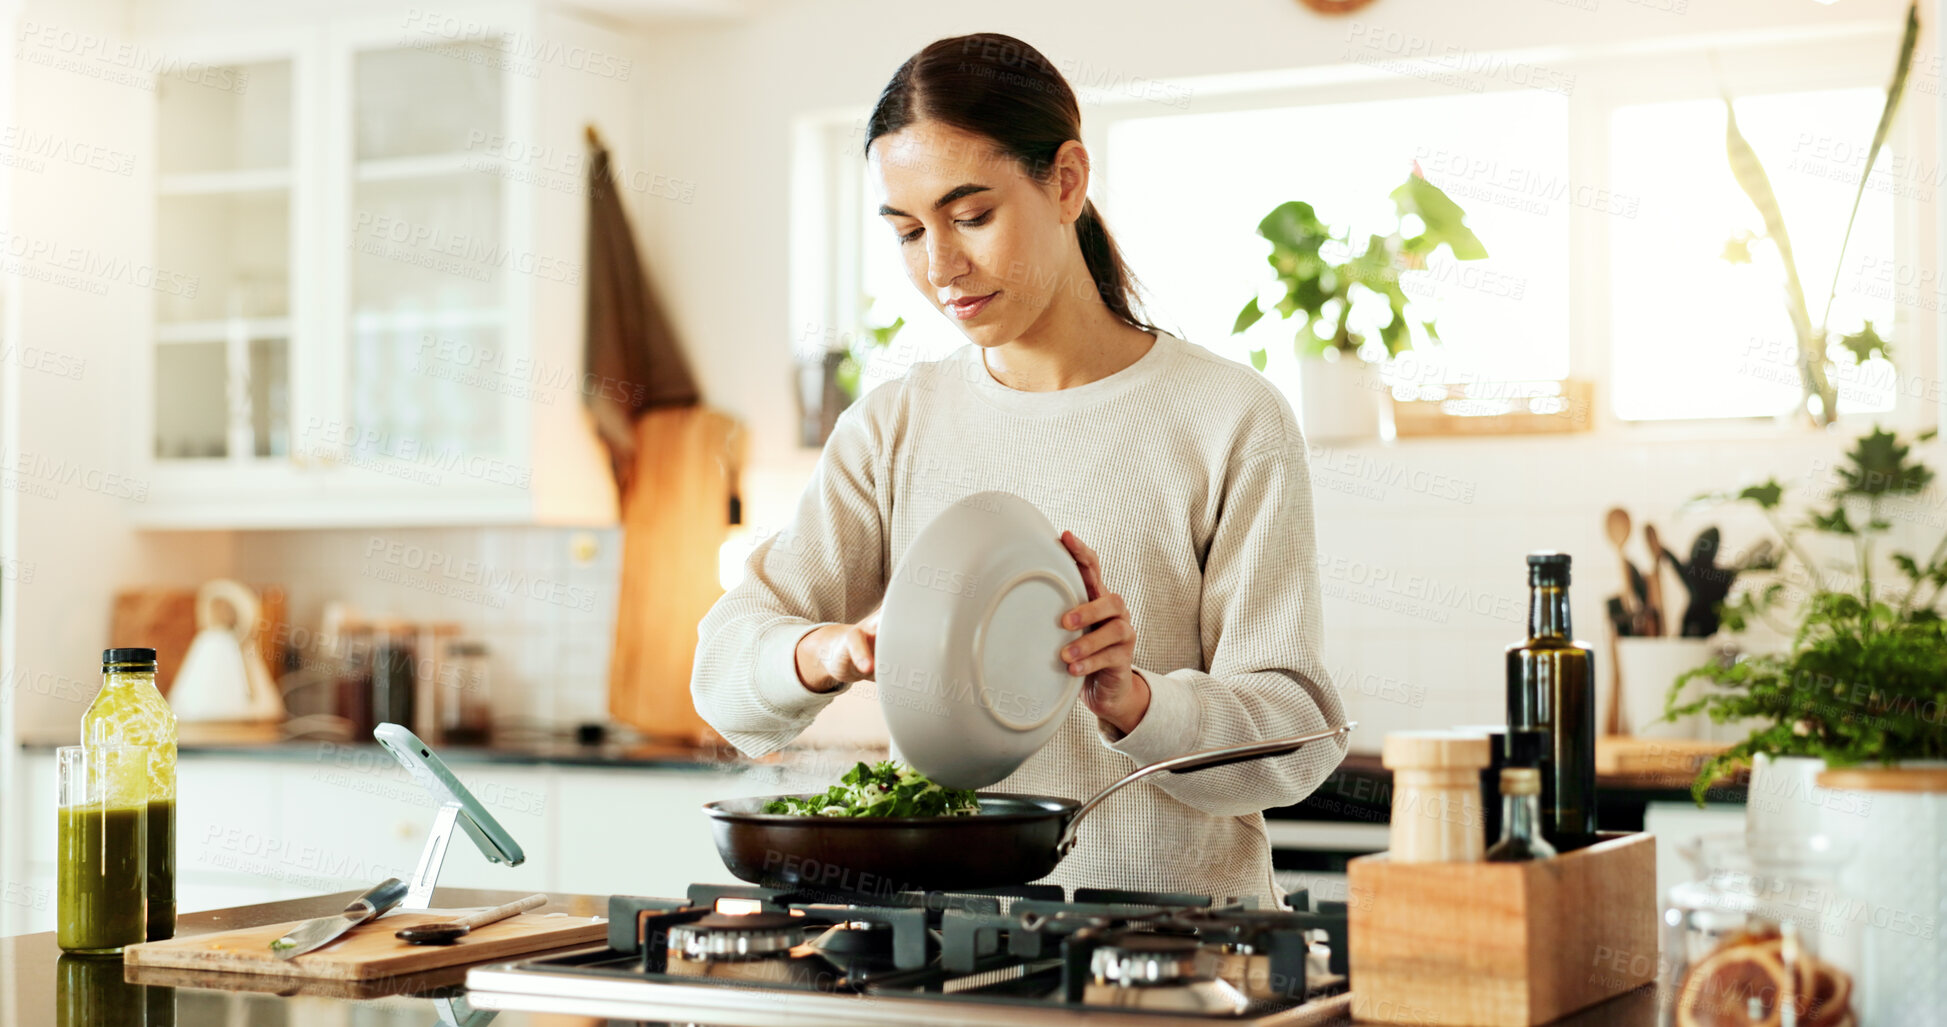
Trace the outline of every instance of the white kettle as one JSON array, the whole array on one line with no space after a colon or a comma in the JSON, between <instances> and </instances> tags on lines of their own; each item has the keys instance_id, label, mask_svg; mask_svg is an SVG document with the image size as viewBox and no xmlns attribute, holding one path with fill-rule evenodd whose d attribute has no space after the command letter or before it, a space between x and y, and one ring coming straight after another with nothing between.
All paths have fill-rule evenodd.
<instances>
[{"instance_id":1,"label":"white kettle","mask_svg":"<svg viewBox=\"0 0 1947 1027\"><path fill-rule=\"evenodd\" d=\"M260 620L260 599L247 586L229 579L215 579L204 584L197 593L196 616L198 631L174 679L167 699L180 722L276 722L284 719L286 710L269 672L250 640ZM217 622L215 615L218 602L231 606L235 622L227 628Z\"/></svg>"}]
</instances>

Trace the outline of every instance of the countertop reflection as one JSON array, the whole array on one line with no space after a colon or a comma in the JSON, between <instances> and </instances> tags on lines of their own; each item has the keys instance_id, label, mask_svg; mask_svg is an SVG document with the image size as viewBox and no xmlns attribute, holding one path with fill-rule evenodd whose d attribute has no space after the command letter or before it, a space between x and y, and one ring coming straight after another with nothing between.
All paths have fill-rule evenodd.
<instances>
[{"instance_id":1,"label":"countertop reflection","mask_svg":"<svg viewBox=\"0 0 1947 1027\"><path fill-rule=\"evenodd\" d=\"M220 1024L230 1027L303 1027L310 1024L415 1025L492 1023L506 1027L593 1025L601 1021L472 1011L464 999L464 966L380 982L344 982L125 966L120 959L89 959L62 954L52 932L0 939L0 1027L166 1027ZM338 912L358 894L349 892L180 915L177 937L299 920ZM432 904L437 908L488 907L523 897L523 892L440 887ZM561 895L539 910L579 916L606 916L606 897Z\"/></svg>"}]
</instances>

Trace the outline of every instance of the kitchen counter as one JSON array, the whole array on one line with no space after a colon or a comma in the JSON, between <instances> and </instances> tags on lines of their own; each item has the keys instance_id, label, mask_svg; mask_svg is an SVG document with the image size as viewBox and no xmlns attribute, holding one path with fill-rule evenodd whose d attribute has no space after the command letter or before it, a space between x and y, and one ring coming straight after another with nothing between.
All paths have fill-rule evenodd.
<instances>
[{"instance_id":1,"label":"kitchen counter","mask_svg":"<svg viewBox=\"0 0 1947 1027\"><path fill-rule=\"evenodd\" d=\"M79 960L61 955L52 932L0 939L0 1024L82 1026L77 1013L85 1000L115 1008L147 1008L146 1027L223 1023L236 1027L285 1027L298 1023L356 1023L364 1027L450 1023L504 1027L542 1027L564 1023L560 1016L511 1012L470 1011L464 996L464 968L454 968L385 983L394 994L361 994L354 983L124 967L118 960ZM328 915L342 909L357 893L349 892L181 915L178 937ZM1647 986L1557 1022L1568 1027L1653 1027L1658 991ZM438 907L486 906L520 898L521 892L441 887L434 898ZM583 895L557 896L544 910L584 916L605 914L606 898ZM1343 1027L1351 1022L1339 1018L1332 1027Z\"/></svg>"},{"instance_id":2,"label":"kitchen counter","mask_svg":"<svg viewBox=\"0 0 1947 1027\"><path fill-rule=\"evenodd\" d=\"M1375 823L1389 822L1392 792L1391 771L1384 767L1378 754L1350 752L1313 794L1297 804L1265 811L1269 819ZM1602 830L1643 831L1645 809L1650 802L1692 803L1689 773L1637 774L1597 774L1598 824ZM1746 800L1746 784L1741 776L1714 784L1706 793L1709 802L1741 804Z\"/></svg>"}]
</instances>

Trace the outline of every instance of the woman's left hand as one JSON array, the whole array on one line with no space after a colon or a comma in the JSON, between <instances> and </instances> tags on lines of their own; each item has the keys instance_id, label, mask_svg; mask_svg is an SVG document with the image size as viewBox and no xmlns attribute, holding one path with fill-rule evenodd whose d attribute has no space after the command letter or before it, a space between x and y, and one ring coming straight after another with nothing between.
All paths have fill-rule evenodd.
<instances>
[{"instance_id":1,"label":"woman's left hand","mask_svg":"<svg viewBox=\"0 0 1947 1027\"><path fill-rule=\"evenodd\" d=\"M1060 624L1065 628L1088 628L1082 637L1068 644L1059 654L1072 674L1085 677L1083 695L1088 709L1124 736L1135 729L1146 713L1151 699L1148 684L1132 667L1136 636L1122 597L1105 589L1099 557L1071 531L1064 531L1060 539L1077 562L1088 595L1087 601L1063 613Z\"/></svg>"}]
</instances>

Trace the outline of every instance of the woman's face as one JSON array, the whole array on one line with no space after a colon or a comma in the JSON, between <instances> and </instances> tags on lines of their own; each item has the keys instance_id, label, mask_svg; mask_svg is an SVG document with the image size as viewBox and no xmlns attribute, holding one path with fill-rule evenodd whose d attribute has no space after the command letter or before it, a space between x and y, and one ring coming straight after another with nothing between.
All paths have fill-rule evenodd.
<instances>
[{"instance_id":1,"label":"woman's face","mask_svg":"<svg viewBox=\"0 0 1947 1027\"><path fill-rule=\"evenodd\" d=\"M889 244L898 246L910 281L976 344L991 347L1018 338L1041 317L1073 271L1070 263L1081 261L1072 226L1086 198L1086 166L1079 142L1064 143L1049 182L1033 180L1015 159L997 153L992 139L932 121L920 121L873 141L869 161Z\"/></svg>"}]
</instances>

